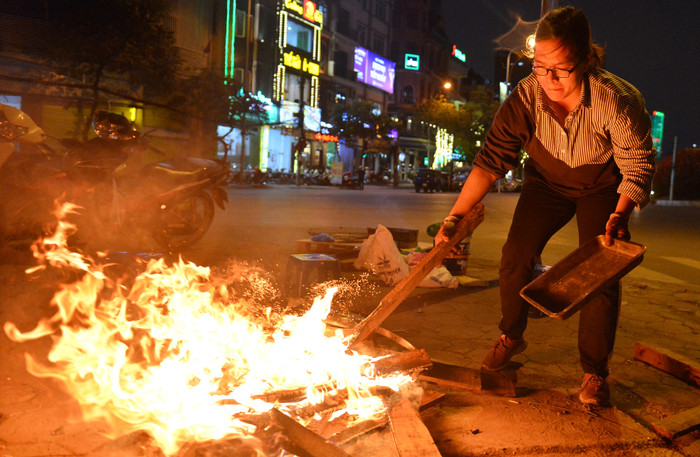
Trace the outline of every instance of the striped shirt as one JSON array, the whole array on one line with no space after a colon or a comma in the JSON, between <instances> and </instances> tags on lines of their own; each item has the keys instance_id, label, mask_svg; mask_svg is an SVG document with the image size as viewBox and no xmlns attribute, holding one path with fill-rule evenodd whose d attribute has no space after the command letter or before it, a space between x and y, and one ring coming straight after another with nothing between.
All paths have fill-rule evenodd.
<instances>
[{"instance_id":1,"label":"striped shirt","mask_svg":"<svg viewBox=\"0 0 700 457\"><path fill-rule=\"evenodd\" d=\"M499 177L518 166L518 153L523 145L529 157L525 167L526 183L528 178L543 180L566 195L576 196L597 192L612 186L619 193L629 196L641 208L648 203L655 166L654 161L655 151L652 147L650 119L640 92L626 81L602 69L594 69L583 78L579 103L566 118L563 126L559 123L546 95L533 74L522 80L500 108L488 133L483 150L475 158L474 163Z\"/></svg>"}]
</instances>

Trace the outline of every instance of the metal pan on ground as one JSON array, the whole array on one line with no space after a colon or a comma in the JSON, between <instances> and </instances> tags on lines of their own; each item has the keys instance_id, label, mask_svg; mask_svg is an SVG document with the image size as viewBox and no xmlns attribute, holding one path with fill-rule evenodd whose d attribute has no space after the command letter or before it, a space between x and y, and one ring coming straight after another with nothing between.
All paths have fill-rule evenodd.
<instances>
[{"instance_id":1,"label":"metal pan on ground","mask_svg":"<svg viewBox=\"0 0 700 457\"><path fill-rule=\"evenodd\" d=\"M610 246L605 245L604 235L601 235L581 246L571 253L523 288L519 293L523 298L549 316L564 320L574 314L607 288L612 285L642 262L645 246L632 242L617 240Z\"/></svg>"}]
</instances>

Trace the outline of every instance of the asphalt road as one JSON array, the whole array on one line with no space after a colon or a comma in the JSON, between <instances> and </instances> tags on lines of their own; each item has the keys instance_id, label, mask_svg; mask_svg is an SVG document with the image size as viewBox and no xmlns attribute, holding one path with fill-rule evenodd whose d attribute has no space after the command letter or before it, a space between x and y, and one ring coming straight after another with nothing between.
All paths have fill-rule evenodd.
<instances>
[{"instance_id":1,"label":"asphalt road","mask_svg":"<svg viewBox=\"0 0 700 457\"><path fill-rule=\"evenodd\" d=\"M233 259L262 265L273 273L285 267L288 256L296 251L295 240L308 238L307 229L322 227L375 227L379 224L389 227L418 229L418 242L433 243L425 231L429 224L443 220L457 197L456 193L417 193L409 187L396 188L367 185L364 190L353 190L331 187L269 185L263 188L228 188L229 203L225 211L217 211L212 229L194 248L184 254L185 258L202 265L217 265ZM647 247L643 263L629 274L630 278L655 280L680 284L700 284L700 206L686 206L650 205L641 211L634 211L630 225L633 240ZM490 193L484 200L485 220L474 232L471 245L471 258L497 264L517 199L518 193ZM542 256L543 263L552 265L577 247L577 231L574 220L552 238Z\"/></svg>"}]
</instances>

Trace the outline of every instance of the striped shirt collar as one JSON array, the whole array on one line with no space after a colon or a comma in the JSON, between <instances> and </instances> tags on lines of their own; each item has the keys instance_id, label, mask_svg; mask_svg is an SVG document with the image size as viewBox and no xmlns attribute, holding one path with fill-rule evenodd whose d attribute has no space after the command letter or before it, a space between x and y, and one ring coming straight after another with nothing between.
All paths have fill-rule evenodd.
<instances>
[{"instance_id":1,"label":"striped shirt collar","mask_svg":"<svg viewBox=\"0 0 700 457\"><path fill-rule=\"evenodd\" d=\"M590 70L585 74L581 84L582 86L579 101L574 110L575 111L579 105L589 108L591 107L591 93L590 84L591 72L596 70ZM536 101L538 110L546 110L551 111L549 104L549 100L542 86L537 82L537 97Z\"/></svg>"}]
</instances>

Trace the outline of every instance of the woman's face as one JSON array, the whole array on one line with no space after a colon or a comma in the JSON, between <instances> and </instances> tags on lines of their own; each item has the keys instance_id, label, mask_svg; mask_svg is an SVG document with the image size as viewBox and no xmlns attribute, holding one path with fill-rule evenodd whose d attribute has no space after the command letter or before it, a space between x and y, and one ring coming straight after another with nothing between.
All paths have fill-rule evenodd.
<instances>
[{"instance_id":1,"label":"woman's face","mask_svg":"<svg viewBox=\"0 0 700 457\"><path fill-rule=\"evenodd\" d=\"M580 95L582 78L588 67L587 62L580 62L572 50L568 49L559 38L536 41L533 65L535 67L543 67L550 70L574 70L570 73L561 72L570 76L566 77L557 77L553 71L547 71L545 76L536 76L541 86L550 100L571 110L578 102Z\"/></svg>"}]
</instances>

